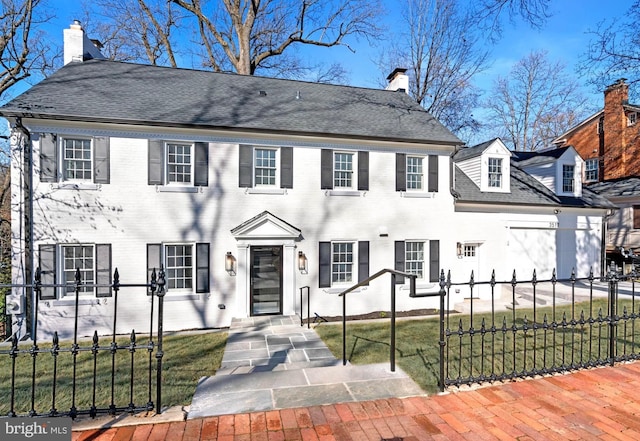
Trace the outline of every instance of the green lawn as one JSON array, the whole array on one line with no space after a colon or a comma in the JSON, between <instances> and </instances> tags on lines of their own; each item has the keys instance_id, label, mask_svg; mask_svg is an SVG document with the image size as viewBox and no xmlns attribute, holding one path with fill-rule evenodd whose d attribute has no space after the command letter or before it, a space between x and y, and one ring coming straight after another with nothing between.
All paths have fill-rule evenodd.
<instances>
[{"instance_id":1,"label":"green lawn","mask_svg":"<svg viewBox=\"0 0 640 441\"><path fill-rule=\"evenodd\" d=\"M553 307L536 308L534 329L534 311L530 309L510 310L497 312L493 318L490 314L475 314L472 324L468 315L451 315L446 325L450 332L446 347L448 362L446 366L449 378L462 380L483 375L488 377L492 374L518 376L521 372L546 367L556 370L564 370L577 365L602 360L608 357L610 327L606 320L598 321L600 310L605 318L607 314L607 304L605 299L594 300L591 310L588 303L576 304L574 308L569 305ZM396 363L426 391L430 393L438 391L439 367L439 317L397 321L396 336ZM363 323L355 321L347 322L347 358L352 364L388 363L390 359L390 319L383 319L373 322ZM617 355L639 354L640 350L640 324L635 326L632 313L638 314L640 304L625 300L618 303L618 315L627 318L618 324L615 338ZM323 323L315 329L337 358L342 358L342 324ZM488 332L494 324L497 329L496 333ZM590 312L596 320L589 324ZM557 325L553 330L551 324L555 321Z\"/></svg>"},{"instance_id":2,"label":"green lawn","mask_svg":"<svg viewBox=\"0 0 640 441\"><path fill-rule=\"evenodd\" d=\"M163 351L162 407L190 404L198 381L201 377L213 375L220 366L228 334L219 332L169 336L164 338ZM50 411L52 404L54 357L49 353L39 353L36 358L36 379L35 410L40 413ZM109 348L110 338L100 340L101 349L96 356L96 408L107 408L111 402L111 380L112 358ZM82 351L77 354L76 391L75 401L77 409L88 409L93 403L93 356L91 351ZM16 356L15 413L26 414L31 408L32 357L29 353ZM68 412L72 403L71 388L73 378L72 355L68 352L61 352L57 358L56 409ZM130 401L130 377L131 353L127 350L118 350L115 359L115 374L114 403L119 407L128 405ZM145 405L149 399L148 385L149 379L149 351L141 347L134 352L134 402L136 406ZM0 416L9 413L11 394L11 357L0 353ZM156 360L154 351L152 359L152 401L156 403ZM119 338L118 346L130 345L130 338ZM137 339L138 345L146 345L149 341L140 335ZM61 342L59 347L69 349L71 342ZM39 343L40 349L49 349L51 344ZM91 341L78 343L82 347L91 347ZM31 345L23 342L19 349L29 349ZM0 350L5 351L11 348L3 345Z\"/></svg>"}]
</instances>

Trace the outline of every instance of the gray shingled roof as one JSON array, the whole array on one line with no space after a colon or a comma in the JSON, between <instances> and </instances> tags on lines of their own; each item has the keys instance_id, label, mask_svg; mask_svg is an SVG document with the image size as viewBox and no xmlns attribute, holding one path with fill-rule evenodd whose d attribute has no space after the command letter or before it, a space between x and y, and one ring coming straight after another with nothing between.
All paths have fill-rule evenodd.
<instances>
[{"instance_id":1,"label":"gray shingled roof","mask_svg":"<svg viewBox=\"0 0 640 441\"><path fill-rule=\"evenodd\" d=\"M125 63L105 60L91 60L80 63L71 63L0 108L0 116L29 116L50 119L214 128L298 134L308 134L416 142L429 142L451 144L463 144L460 140L403 92L330 85L297 81Z\"/></svg>"},{"instance_id":2,"label":"gray shingled roof","mask_svg":"<svg viewBox=\"0 0 640 441\"><path fill-rule=\"evenodd\" d=\"M600 182L589 185L589 189L605 197L611 198L620 197L636 197L640 196L640 177L627 177L614 180Z\"/></svg>"},{"instance_id":3,"label":"gray shingled roof","mask_svg":"<svg viewBox=\"0 0 640 441\"><path fill-rule=\"evenodd\" d=\"M478 156L482 154L486 148L487 148L494 142L500 138L494 138L485 142L469 147L464 147L460 149L455 153L454 157L454 161L458 162Z\"/></svg>"},{"instance_id":4,"label":"gray shingled roof","mask_svg":"<svg viewBox=\"0 0 640 441\"><path fill-rule=\"evenodd\" d=\"M616 208L616 206L605 198L587 188L583 188L583 196L580 198L563 196L559 196L534 178L516 166L512 160L510 168L511 172L510 193L484 192L461 170L455 167L455 190L458 194L457 201L464 202L501 204L516 204L546 206L555 206L603 208Z\"/></svg>"}]
</instances>

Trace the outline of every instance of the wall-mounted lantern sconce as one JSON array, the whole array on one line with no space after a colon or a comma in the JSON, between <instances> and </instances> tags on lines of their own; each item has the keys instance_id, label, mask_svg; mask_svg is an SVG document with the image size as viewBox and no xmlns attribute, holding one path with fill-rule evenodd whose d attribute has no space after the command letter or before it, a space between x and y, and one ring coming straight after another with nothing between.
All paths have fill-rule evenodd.
<instances>
[{"instance_id":1,"label":"wall-mounted lantern sconce","mask_svg":"<svg viewBox=\"0 0 640 441\"><path fill-rule=\"evenodd\" d=\"M457 249L456 253L458 258L462 258L463 254L463 247L461 242L457 242Z\"/></svg>"},{"instance_id":2,"label":"wall-mounted lantern sconce","mask_svg":"<svg viewBox=\"0 0 640 441\"><path fill-rule=\"evenodd\" d=\"M298 268L300 272L306 274L307 272L307 264L308 262L305 254L301 251L299 251L298 256Z\"/></svg>"},{"instance_id":3,"label":"wall-mounted lantern sconce","mask_svg":"<svg viewBox=\"0 0 640 441\"><path fill-rule=\"evenodd\" d=\"M234 256L233 256L231 252L227 252L225 258L225 271L230 275L235 275L236 273L236 260Z\"/></svg>"}]
</instances>

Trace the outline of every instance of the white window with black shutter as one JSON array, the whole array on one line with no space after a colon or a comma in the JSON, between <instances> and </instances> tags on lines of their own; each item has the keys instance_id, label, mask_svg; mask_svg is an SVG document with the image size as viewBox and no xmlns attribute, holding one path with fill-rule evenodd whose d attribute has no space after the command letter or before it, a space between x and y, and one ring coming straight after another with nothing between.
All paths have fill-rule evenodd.
<instances>
[{"instance_id":1,"label":"white window with black shutter","mask_svg":"<svg viewBox=\"0 0 640 441\"><path fill-rule=\"evenodd\" d=\"M269 193L284 194L287 189L293 188L293 147L277 147L246 145L239 145L239 188L247 188L247 193Z\"/></svg>"},{"instance_id":2,"label":"white window with black shutter","mask_svg":"<svg viewBox=\"0 0 640 441\"><path fill-rule=\"evenodd\" d=\"M97 188L97 184L110 184L110 141L108 137L90 137L67 135L59 135L47 133L40 135L39 176L41 182L56 183L62 188L86 189Z\"/></svg>"},{"instance_id":3,"label":"white window with black shutter","mask_svg":"<svg viewBox=\"0 0 640 441\"><path fill-rule=\"evenodd\" d=\"M205 142L170 141L151 139L148 145L148 184L158 186L158 191L197 191L197 187L208 186L209 156L209 144Z\"/></svg>"},{"instance_id":4,"label":"white window with black shutter","mask_svg":"<svg viewBox=\"0 0 640 441\"><path fill-rule=\"evenodd\" d=\"M440 273L440 253L439 240L405 240L405 241L395 241L395 270L417 275L418 281L438 282ZM396 277L396 283L403 283L405 282L403 277Z\"/></svg>"},{"instance_id":5,"label":"white window with black shutter","mask_svg":"<svg viewBox=\"0 0 640 441\"><path fill-rule=\"evenodd\" d=\"M159 269L164 267L167 293L208 293L210 289L209 243L165 243L163 244L147 244L147 259L148 279L150 280L155 269L157 277Z\"/></svg>"},{"instance_id":6,"label":"white window with black shutter","mask_svg":"<svg viewBox=\"0 0 640 441\"><path fill-rule=\"evenodd\" d=\"M334 190L329 194L351 194L355 195L362 191L369 191L369 153L365 151L354 152L348 151L336 151L324 148L321 152L321 189L328 190Z\"/></svg>"},{"instance_id":7,"label":"white window with black shutter","mask_svg":"<svg viewBox=\"0 0 640 441\"><path fill-rule=\"evenodd\" d=\"M423 196L429 196L433 193L438 192L438 155L431 155L425 156L396 153L396 191L401 192L406 196L412 197Z\"/></svg>"},{"instance_id":8,"label":"white window with black shutter","mask_svg":"<svg viewBox=\"0 0 640 441\"><path fill-rule=\"evenodd\" d=\"M111 244L44 244L39 246L39 266L41 274L41 282L43 286L41 290L41 300L51 300L60 299L70 296L75 296L77 286L76 279L76 273L80 275L79 295L83 296L108 297L112 296L112 275Z\"/></svg>"},{"instance_id":9,"label":"white window with black shutter","mask_svg":"<svg viewBox=\"0 0 640 441\"><path fill-rule=\"evenodd\" d=\"M365 281L369 276L369 241L331 241L331 242L319 242L319 288L342 287L347 287Z\"/></svg>"}]
</instances>

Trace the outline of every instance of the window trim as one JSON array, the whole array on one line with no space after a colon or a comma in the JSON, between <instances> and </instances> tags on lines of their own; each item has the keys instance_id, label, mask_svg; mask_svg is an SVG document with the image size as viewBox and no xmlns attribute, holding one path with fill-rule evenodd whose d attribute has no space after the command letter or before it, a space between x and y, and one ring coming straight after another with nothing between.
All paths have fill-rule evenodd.
<instances>
[{"instance_id":1,"label":"window trim","mask_svg":"<svg viewBox=\"0 0 640 441\"><path fill-rule=\"evenodd\" d=\"M562 193L574 193L576 188L575 169L576 168L575 164L562 164ZM570 168L570 179L568 172Z\"/></svg>"},{"instance_id":2,"label":"window trim","mask_svg":"<svg viewBox=\"0 0 640 441\"><path fill-rule=\"evenodd\" d=\"M637 123L638 115L638 113L636 112L629 112L627 115L627 125L628 127L633 126Z\"/></svg>"},{"instance_id":3,"label":"window trim","mask_svg":"<svg viewBox=\"0 0 640 441\"><path fill-rule=\"evenodd\" d=\"M160 243L147 243L147 267L148 279L150 280L153 270L156 269L156 274L160 267L164 268L166 273L168 272L167 255L167 246L190 246L192 251L191 279L192 283L191 288L173 288L169 289L168 275L165 276L167 280L166 289L167 293L174 293L173 297L180 299L200 294L209 293L211 288L210 249L210 243L206 242L199 242L169 241Z\"/></svg>"},{"instance_id":4,"label":"window trim","mask_svg":"<svg viewBox=\"0 0 640 441\"><path fill-rule=\"evenodd\" d=\"M428 160L425 156L413 155L406 155L406 160L405 187L407 192L425 192L425 169L424 167L425 159ZM420 161L420 173L410 173L410 165L409 163L411 159L415 159ZM410 181L409 179L410 175L420 176L419 177L420 184L419 188L410 188Z\"/></svg>"},{"instance_id":5,"label":"window trim","mask_svg":"<svg viewBox=\"0 0 640 441\"><path fill-rule=\"evenodd\" d=\"M487 157L487 185L489 189L503 189L503 158L493 157Z\"/></svg>"},{"instance_id":6,"label":"window trim","mask_svg":"<svg viewBox=\"0 0 640 441\"><path fill-rule=\"evenodd\" d=\"M585 182L597 182L599 179L599 158L590 158L585 160ZM589 178L589 173L595 173L595 178ZM590 169L590 164L595 164L595 168Z\"/></svg>"},{"instance_id":7,"label":"window trim","mask_svg":"<svg viewBox=\"0 0 640 441\"><path fill-rule=\"evenodd\" d=\"M163 164L164 180L166 186L185 187L193 187L195 179L195 143L191 142L177 141L165 141L163 146L164 150ZM189 181L172 181L170 178L172 173L171 173L170 168L171 164L169 160L170 152L170 146L189 147ZM184 163L175 162L175 167L184 166Z\"/></svg>"},{"instance_id":8,"label":"window trim","mask_svg":"<svg viewBox=\"0 0 640 441\"><path fill-rule=\"evenodd\" d=\"M111 244L97 243L70 243L40 244L38 248L38 264L41 270L41 284L54 286L42 286L39 300L67 301L75 296L75 290L68 293L65 272L65 262L64 249L74 247L92 247L93 259L93 266L92 270L93 278L91 291L79 292L79 299L86 299L109 297L113 296L112 283L112 255ZM72 283L75 283L75 271Z\"/></svg>"},{"instance_id":9,"label":"window trim","mask_svg":"<svg viewBox=\"0 0 640 441\"><path fill-rule=\"evenodd\" d=\"M280 188L281 168L280 149L271 147L259 146L254 146L253 150L252 183L252 187L256 189L278 189ZM274 163L273 171L274 175L273 180L274 180L273 184L257 184L258 159L257 156L258 151L266 151L276 153L273 159ZM267 167L259 167L263 169L271 169Z\"/></svg>"},{"instance_id":10,"label":"window trim","mask_svg":"<svg viewBox=\"0 0 640 441\"><path fill-rule=\"evenodd\" d=\"M60 162L59 166L61 171L60 181L63 183L94 183L94 142L93 138L84 136L59 136L58 141L60 145ZM90 157L88 161L84 159L69 159L66 157L67 149L67 141L89 141L89 151ZM89 166L88 171L90 174L89 178L67 178L67 169L66 164L69 162L88 162Z\"/></svg>"}]
</instances>

